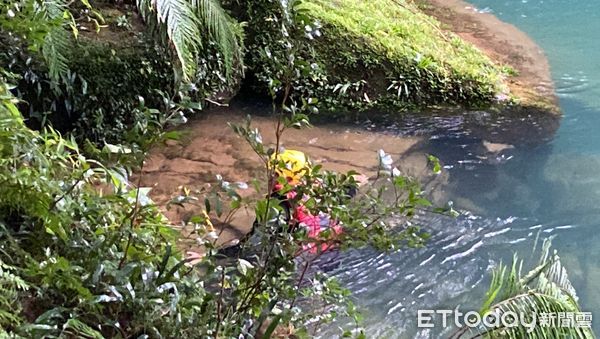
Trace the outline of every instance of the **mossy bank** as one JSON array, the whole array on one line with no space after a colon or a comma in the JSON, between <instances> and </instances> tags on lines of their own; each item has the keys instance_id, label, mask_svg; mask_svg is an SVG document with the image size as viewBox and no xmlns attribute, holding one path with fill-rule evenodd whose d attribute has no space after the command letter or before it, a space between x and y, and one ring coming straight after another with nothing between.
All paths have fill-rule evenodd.
<instances>
[{"instance_id":1,"label":"mossy bank","mask_svg":"<svg viewBox=\"0 0 600 339\"><path fill-rule=\"evenodd\" d=\"M321 100L320 109L329 112L365 111L374 112L385 112L421 109L441 105L459 105L466 108L488 107L500 101L509 102L510 96L507 80L513 72L510 66L492 60L472 44L463 40L457 35L444 29L436 19L425 14L414 3L398 0L377 0L369 1L349 0L341 1L305 0L295 8L308 18L297 39L308 38L311 45L304 50L304 58L313 62L318 69L317 75L303 78L295 87L301 91L309 92ZM262 11L265 15L258 20L250 18L250 40L256 47L249 50L250 69L260 78L269 78L264 73L269 71L269 65L278 45L270 43L275 39L265 40L262 36L268 23L285 20L268 11ZM260 53L265 48L271 49L269 54Z\"/></svg>"},{"instance_id":2,"label":"mossy bank","mask_svg":"<svg viewBox=\"0 0 600 339\"><path fill-rule=\"evenodd\" d=\"M542 48L530 37L513 25L500 20L491 13L482 13L465 1L459 0L423 0L418 3L421 10L439 20L444 29L450 30L482 51L498 64L510 65L511 75L506 81L518 111L526 111L558 117L560 116L560 112L549 63Z\"/></svg>"}]
</instances>

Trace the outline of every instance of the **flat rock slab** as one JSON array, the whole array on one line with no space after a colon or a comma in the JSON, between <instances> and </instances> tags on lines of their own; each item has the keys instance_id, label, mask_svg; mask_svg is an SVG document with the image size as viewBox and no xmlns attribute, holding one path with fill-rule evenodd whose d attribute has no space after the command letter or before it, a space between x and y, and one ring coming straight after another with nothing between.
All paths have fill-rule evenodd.
<instances>
[{"instance_id":1,"label":"flat rock slab","mask_svg":"<svg viewBox=\"0 0 600 339\"><path fill-rule=\"evenodd\" d=\"M167 203L181 192L182 186L194 190L216 183L216 176L221 175L224 180L231 182L248 182L255 178L262 182L266 182L266 171L264 165L246 142L234 134L228 123L242 123L245 117L232 109L221 109L195 121L190 122L183 131L185 136L180 143L158 147L152 151L145 164L141 181L142 186L153 187L150 195L155 202L162 207L165 214L174 224L181 224L201 211L201 207L175 207L166 210ZM405 174L421 179L426 179L431 175L425 154L412 151L421 140L417 137L401 137L366 131L357 127L347 127L330 124L299 130L287 130L280 146L305 152L314 164L322 164L325 169L340 172L355 170L367 176L375 176L378 166L378 150L383 149L396 160L395 165ZM228 242L245 234L250 230L254 217L252 208L240 211L228 224L221 224L215 219L216 225L224 231L219 242ZM252 125L260 130L265 144L272 145L275 141L275 119L264 117L254 117ZM239 192L243 196L260 196L266 192L257 193L250 188ZM427 183L433 180L423 180ZM435 186L439 186L439 179Z\"/></svg>"}]
</instances>

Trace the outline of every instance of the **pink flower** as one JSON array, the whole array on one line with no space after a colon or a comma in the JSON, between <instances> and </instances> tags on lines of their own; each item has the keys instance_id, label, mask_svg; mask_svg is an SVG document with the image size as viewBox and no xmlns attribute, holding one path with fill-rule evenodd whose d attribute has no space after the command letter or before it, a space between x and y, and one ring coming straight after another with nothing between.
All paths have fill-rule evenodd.
<instances>
[{"instance_id":1,"label":"pink flower","mask_svg":"<svg viewBox=\"0 0 600 339\"><path fill-rule=\"evenodd\" d=\"M186 260L188 260L189 261L185 264L188 266L193 266L201 262L202 262L203 259L205 255L197 252L189 251L185 253L187 254Z\"/></svg>"}]
</instances>

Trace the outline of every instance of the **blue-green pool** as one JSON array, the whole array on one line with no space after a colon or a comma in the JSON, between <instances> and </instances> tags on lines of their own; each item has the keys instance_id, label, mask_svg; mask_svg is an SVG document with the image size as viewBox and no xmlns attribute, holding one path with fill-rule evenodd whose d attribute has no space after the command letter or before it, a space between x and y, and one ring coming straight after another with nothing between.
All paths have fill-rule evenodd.
<instances>
[{"instance_id":1,"label":"blue-green pool","mask_svg":"<svg viewBox=\"0 0 600 339\"><path fill-rule=\"evenodd\" d=\"M568 269L584 310L597 313L596 332L600 332L600 34L600 2L596 0L472 0L479 9L490 12L528 33L545 51L550 62L560 104L565 116L555 137L543 145L523 146L503 152L502 157L492 162L481 159L476 147L482 141L461 131L455 133L439 128L430 142L429 149L442 159L450 175L449 194L458 207L472 211L454 220L429 216L424 222L434 234L426 249L387 254L364 251L350 254L335 274L352 289L364 314L369 337L432 338L445 336L438 331L421 331L416 328L416 313L418 309L453 308L460 305L462 309L478 309L489 281L489 270L501 260L508 262L516 251L525 259L538 258L532 252L541 245L541 239L555 235L554 245Z\"/></svg>"}]
</instances>

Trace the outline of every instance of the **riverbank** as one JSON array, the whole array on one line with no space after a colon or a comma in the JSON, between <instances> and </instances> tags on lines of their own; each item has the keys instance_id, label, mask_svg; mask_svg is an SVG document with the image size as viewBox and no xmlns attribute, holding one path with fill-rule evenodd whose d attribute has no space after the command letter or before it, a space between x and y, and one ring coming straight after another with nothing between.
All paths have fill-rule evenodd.
<instances>
[{"instance_id":1,"label":"riverbank","mask_svg":"<svg viewBox=\"0 0 600 339\"><path fill-rule=\"evenodd\" d=\"M521 108L544 111L553 115L560 116L560 111L550 70L550 65L542 49L526 34L513 25L502 21L493 14L480 11L475 7L462 0L423 0L419 7L426 13L434 17L443 23L445 29L452 31L466 41L470 42L498 64L509 66L517 72L508 78L510 93L517 99L517 103Z\"/></svg>"},{"instance_id":2,"label":"riverbank","mask_svg":"<svg viewBox=\"0 0 600 339\"><path fill-rule=\"evenodd\" d=\"M232 19L248 23L244 41L248 51L240 62L246 66L246 72L235 72L224 78L223 61L215 50L205 50L207 60L200 62L202 70L182 94L198 102L197 112L213 104L223 105L235 96L249 93L253 98L269 96L268 82L280 71L279 60L285 60L290 52L281 46L296 45L299 51L293 58L298 59L296 74L303 74L295 80L291 96L302 93L318 99L316 105L325 116L350 120L358 114L369 117L402 116L410 112L451 111L457 115L466 110L492 110L503 116L521 118L533 115L540 119L555 119L546 124L547 135L552 135L558 126L559 112L546 58L534 42L513 26L502 22L490 14L480 13L462 1L413 1L390 0L328 2L320 0L303 2L301 10L315 27L301 24L303 29L289 36L281 32L281 27L268 24L282 19L282 10L277 3L268 11L254 12L250 3L239 4L239 8L231 9ZM123 23L128 6L102 5L99 9L108 23L98 34L91 23L81 26L81 37L69 42L65 59L84 91L64 91L65 98L52 91L46 68L39 62L29 63L30 55L20 55L13 50L16 44L3 38L8 49L0 55L0 60L8 70L22 77L18 85L23 112L32 112L27 120L30 127L39 128L45 120L63 133L71 132L82 140L86 138L99 143L119 143L125 130L139 117L131 118L142 96L147 107L159 107L163 101L155 92L173 93L177 86L177 62L173 62L169 50L155 41L140 17L134 13ZM39 101L40 89L52 99ZM313 28L308 39L305 30L307 26ZM288 44L277 43L286 40Z\"/></svg>"}]
</instances>

